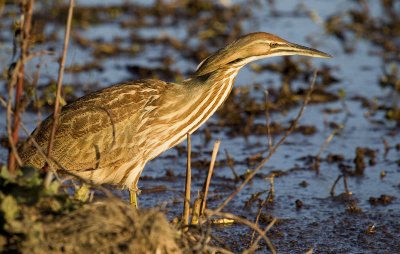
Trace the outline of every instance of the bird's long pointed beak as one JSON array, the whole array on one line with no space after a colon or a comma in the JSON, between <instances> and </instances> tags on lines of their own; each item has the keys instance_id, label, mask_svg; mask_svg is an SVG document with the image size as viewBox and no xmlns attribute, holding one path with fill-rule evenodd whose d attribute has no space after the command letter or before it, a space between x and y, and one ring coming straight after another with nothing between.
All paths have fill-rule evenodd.
<instances>
[{"instance_id":1,"label":"bird's long pointed beak","mask_svg":"<svg viewBox=\"0 0 400 254\"><path fill-rule=\"evenodd\" d=\"M298 55L314 57L323 58L331 58L332 56L328 54L318 50L300 45L287 42L289 43L284 43L278 44L278 46L274 48L271 49L271 53L275 55Z\"/></svg>"}]
</instances>

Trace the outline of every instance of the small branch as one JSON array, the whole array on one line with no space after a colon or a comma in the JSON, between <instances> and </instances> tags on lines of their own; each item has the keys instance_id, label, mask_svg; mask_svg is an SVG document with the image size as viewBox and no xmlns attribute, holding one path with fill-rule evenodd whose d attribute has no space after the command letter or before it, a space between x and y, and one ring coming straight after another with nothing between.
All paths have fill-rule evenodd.
<instances>
[{"instance_id":1,"label":"small branch","mask_svg":"<svg viewBox=\"0 0 400 254\"><path fill-rule=\"evenodd\" d=\"M286 131L284 135L272 148L267 155L258 165L246 178L239 187L229 195L215 211L220 212L248 183L263 167L269 160L276 151L285 141L288 136L295 130L300 119L302 117L306 107L308 104L311 97L311 94L314 89L316 79L317 75L317 70L315 70L313 76L309 89L305 97L304 102L297 115L291 125Z\"/></svg>"},{"instance_id":2,"label":"small branch","mask_svg":"<svg viewBox=\"0 0 400 254\"><path fill-rule=\"evenodd\" d=\"M210 183L215 163L221 140L216 140L214 144L210 165L208 173L205 184L204 183L203 192L202 203L200 211L200 215L203 215L206 207L206 201L208 193Z\"/></svg>"},{"instance_id":3,"label":"small branch","mask_svg":"<svg viewBox=\"0 0 400 254\"><path fill-rule=\"evenodd\" d=\"M264 93L264 100L265 108L266 124L267 132L268 144L269 150L271 150L273 146L272 135L271 137L270 120L269 108L268 99L268 94L269 96L268 90L265 90Z\"/></svg>"},{"instance_id":4,"label":"small branch","mask_svg":"<svg viewBox=\"0 0 400 254\"><path fill-rule=\"evenodd\" d=\"M187 133L187 165L186 176L185 193L184 208L182 217L182 225L187 231L187 227L189 223L190 204L191 192L191 144L190 135L191 134Z\"/></svg>"},{"instance_id":5,"label":"small branch","mask_svg":"<svg viewBox=\"0 0 400 254\"><path fill-rule=\"evenodd\" d=\"M195 225L199 224L200 216L200 212L202 203L202 199L200 198L196 198L193 204L192 212L191 223L189 224L194 225Z\"/></svg>"},{"instance_id":6,"label":"small branch","mask_svg":"<svg viewBox=\"0 0 400 254\"><path fill-rule=\"evenodd\" d=\"M14 174L16 169L16 160L20 167L22 162L18 155L16 147L19 137L19 127L21 119L20 115L21 109L21 102L23 91L24 86L25 70L25 63L26 59L29 54L29 47L31 28L31 24L34 0L27 1L21 1L21 21L20 25L21 37L21 41L20 45L21 51L20 57L18 61L19 63L12 72L18 73L16 83L16 88L14 106L14 114L12 127L12 131L8 131L9 138L10 148L8 159L8 169L12 175ZM15 82L9 82L9 100L11 100L13 93L14 86ZM7 120L8 124L11 129L11 118ZM11 117L11 115L7 107L8 112L6 117Z\"/></svg>"},{"instance_id":7,"label":"small branch","mask_svg":"<svg viewBox=\"0 0 400 254\"><path fill-rule=\"evenodd\" d=\"M275 173L272 173L270 177L269 176L270 184L270 190L267 197L268 198L267 201L271 203L275 202L274 201L275 195L275 184L274 186Z\"/></svg>"},{"instance_id":8,"label":"small branch","mask_svg":"<svg viewBox=\"0 0 400 254\"><path fill-rule=\"evenodd\" d=\"M349 191L348 186L347 179L347 175L343 174L341 175L339 175L333 184L330 191L330 194L332 197L335 196L335 189L337 184L342 177L343 179L344 189L344 193L347 195L351 195L353 194Z\"/></svg>"},{"instance_id":9,"label":"small branch","mask_svg":"<svg viewBox=\"0 0 400 254\"><path fill-rule=\"evenodd\" d=\"M236 172L233 164L233 159L229 154L227 150L228 149L224 149L225 154L228 167L230 168L234 176L235 182L237 182L241 179L240 178Z\"/></svg>"},{"instance_id":10,"label":"small branch","mask_svg":"<svg viewBox=\"0 0 400 254\"><path fill-rule=\"evenodd\" d=\"M262 233L264 234L258 236L258 237L255 241L245 253L254 253L254 252L256 249L259 241L261 240L262 236L262 235L266 235L266 234L272 227L276 222L277 220L277 218L274 218L267 226ZM271 242L270 241L268 245L268 242L267 244L272 253L276 253L276 251L273 246Z\"/></svg>"},{"instance_id":11,"label":"small branch","mask_svg":"<svg viewBox=\"0 0 400 254\"><path fill-rule=\"evenodd\" d=\"M335 196L335 188L337 184L342 177L344 175L339 175L333 184L330 191L330 194L332 197Z\"/></svg>"},{"instance_id":12,"label":"small branch","mask_svg":"<svg viewBox=\"0 0 400 254\"><path fill-rule=\"evenodd\" d=\"M69 8L67 22L65 31L64 44L63 53L60 62L60 66L58 75L57 86L56 96L54 108L53 118L53 122L50 135L50 139L49 139L47 155L50 157L53 144L55 136L56 129L58 124L58 119L61 108L60 107L60 102L62 83L64 71L65 61L67 54L68 47L69 43L70 33L72 20L74 4L74 0L70 0L69 4Z\"/></svg>"},{"instance_id":13,"label":"small branch","mask_svg":"<svg viewBox=\"0 0 400 254\"><path fill-rule=\"evenodd\" d=\"M351 193L348 188L347 179L347 175L343 175L343 181L345 193L348 195L351 195Z\"/></svg>"},{"instance_id":14,"label":"small branch","mask_svg":"<svg viewBox=\"0 0 400 254\"><path fill-rule=\"evenodd\" d=\"M69 43L70 33L72 20L74 4L74 0L70 0L69 4L69 8L67 22L65 31L64 44L63 53L60 62L60 66L58 75L57 86L56 97L55 101L53 117L53 121L51 129L50 136L48 144L47 155L49 157L51 156L51 152L53 145L54 140L57 126L58 126L59 115L61 110L60 103L62 83L64 71L65 61L67 54L68 47ZM53 172L49 171L46 177L45 184L46 188L48 187L52 179Z\"/></svg>"},{"instance_id":15,"label":"small branch","mask_svg":"<svg viewBox=\"0 0 400 254\"><path fill-rule=\"evenodd\" d=\"M384 147L384 151L383 158L386 159L389 152L391 148L390 144L388 142L385 138L382 138L382 140Z\"/></svg>"},{"instance_id":16,"label":"small branch","mask_svg":"<svg viewBox=\"0 0 400 254\"><path fill-rule=\"evenodd\" d=\"M44 159L48 165L50 165L50 169L54 172L53 164L48 163L50 162L50 159L48 158L43 150L37 142L34 137L31 137L31 141L39 153ZM27 135L29 135L29 132L25 125L21 121L21 126L23 130L24 130ZM58 175L56 175L57 179L61 181L58 177Z\"/></svg>"},{"instance_id":17,"label":"small branch","mask_svg":"<svg viewBox=\"0 0 400 254\"><path fill-rule=\"evenodd\" d=\"M22 166L22 161L18 154L16 146L16 141L15 143L13 138L12 121L12 117L13 113L12 108L12 99L14 94L14 90L13 87L16 81L17 77L16 71L14 71L14 72L9 83L8 90L8 97L6 105L6 117L7 135L10 146L9 156L8 161L8 168L10 172L13 172L15 168L15 161L13 160L17 160L18 164ZM16 65L15 69L18 69L22 62L18 61Z\"/></svg>"},{"instance_id":18,"label":"small branch","mask_svg":"<svg viewBox=\"0 0 400 254\"><path fill-rule=\"evenodd\" d=\"M262 209L267 202L273 202L275 194L274 185L274 174L272 174L270 178L270 191L269 191L267 196L262 202L259 207L259 209L256 217L255 224L258 225L258 222L261 215ZM251 238L250 245L253 245L253 241L255 236L255 231L253 230Z\"/></svg>"},{"instance_id":19,"label":"small branch","mask_svg":"<svg viewBox=\"0 0 400 254\"><path fill-rule=\"evenodd\" d=\"M319 168L320 158L322 154L326 149L331 141L333 140L334 136L338 133L340 129L334 129L331 134L326 138L324 142L320 148L320 149L316 157L315 158L314 162L312 166L313 169L315 170L317 175L319 174Z\"/></svg>"},{"instance_id":20,"label":"small branch","mask_svg":"<svg viewBox=\"0 0 400 254\"><path fill-rule=\"evenodd\" d=\"M206 209L208 210L205 210L205 214L208 216L216 215L219 216L226 218L232 219L241 224L243 224L253 229L258 233L260 238L264 239L264 240L268 246L271 252L274 254L277 252L272 244L272 243L266 235L266 232L270 229L269 225L265 230L262 230L256 225L250 221L230 213L221 212L210 210ZM271 228L273 224L271 221Z\"/></svg>"}]
</instances>

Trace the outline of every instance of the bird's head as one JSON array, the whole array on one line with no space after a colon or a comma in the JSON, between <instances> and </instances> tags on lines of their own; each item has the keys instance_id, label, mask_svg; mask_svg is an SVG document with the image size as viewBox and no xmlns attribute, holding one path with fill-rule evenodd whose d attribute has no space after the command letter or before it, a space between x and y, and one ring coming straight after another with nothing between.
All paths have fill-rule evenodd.
<instances>
[{"instance_id":1,"label":"bird's head","mask_svg":"<svg viewBox=\"0 0 400 254\"><path fill-rule=\"evenodd\" d=\"M276 56L298 55L323 58L330 58L330 55L312 48L307 47L292 43L272 34L261 32L253 33L245 35L218 51L201 62L197 68L195 75L200 76L210 73L226 65L235 63L236 66L243 66L248 63L259 59Z\"/></svg>"}]
</instances>

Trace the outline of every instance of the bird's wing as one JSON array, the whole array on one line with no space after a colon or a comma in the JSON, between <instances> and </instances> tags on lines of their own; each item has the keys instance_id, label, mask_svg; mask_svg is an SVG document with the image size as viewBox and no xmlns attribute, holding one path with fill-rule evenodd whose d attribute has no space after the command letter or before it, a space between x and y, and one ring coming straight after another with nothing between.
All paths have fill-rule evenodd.
<instances>
[{"instance_id":1,"label":"bird's wing","mask_svg":"<svg viewBox=\"0 0 400 254\"><path fill-rule=\"evenodd\" d=\"M70 168L73 170L94 168L98 165L99 155L107 151L115 142L118 135L127 135L123 133L128 127L134 130L135 126L147 104L151 103L155 103L154 98L158 98L164 89L166 89L167 83L156 80L142 80L113 86L85 96L65 106L61 112L51 155L55 159L65 168ZM43 151L47 151L48 142L53 121L53 117L49 116L34 132L30 138L30 142L23 146L21 156L24 161L36 167L43 167L45 162L42 155L38 152L32 141L34 138Z\"/></svg>"}]
</instances>

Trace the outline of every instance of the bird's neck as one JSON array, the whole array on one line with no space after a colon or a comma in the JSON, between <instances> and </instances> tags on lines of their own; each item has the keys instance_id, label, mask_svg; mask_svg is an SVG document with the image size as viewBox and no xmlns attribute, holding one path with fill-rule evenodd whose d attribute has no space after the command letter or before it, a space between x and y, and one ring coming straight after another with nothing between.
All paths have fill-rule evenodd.
<instances>
[{"instance_id":1,"label":"bird's neck","mask_svg":"<svg viewBox=\"0 0 400 254\"><path fill-rule=\"evenodd\" d=\"M157 116L156 120L163 126L163 130L159 133L159 138L162 142L156 145L157 149L152 152L148 157L152 158L156 156L162 151L174 146L186 138L187 133L191 134L199 128L206 120L210 118L226 99L231 92L234 80L240 68L228 68L224 69L220 68L206 76L195 76L182 82L183 83L172 85L167 91L165 95L164 102L157 111Z\"/></svg>"},{"instance_id":2,"label":"bird's neck","mask_svg":"<svg viewBox=\"0 0 400 254\"><path fill-rule=\"evenodd\" d=\"M238 73L242 66L236 66L230 65L218 69L212 72L205 75L200 76L196 76L196 72L190 79L184 81L184 84L190 89L196 89L201 90L203 94L216 93L222 90L227 90L231 91L233 83ZM228 92L227 96L230 94Z\"/></svg>"},{"instance_id":3,"label":"bird's neck","mask_svg":"<svg viewBox=\"0 0 400 254\"><path fill-rule=\"evenodd\" d=\"M188 122L192 123L197 122L189 128L189 133L193 132L203 124L206 120L212 116L228 97L232 90L234 80L238 73L241 66L237 68L233 68L231 66L225 68L221 68L209 74L201 76L194 76L184 82L184 86L187 91L187 99L186 103L187 107L197 111L196 114L196 120Z\"/></svg>"}]
</instances>

